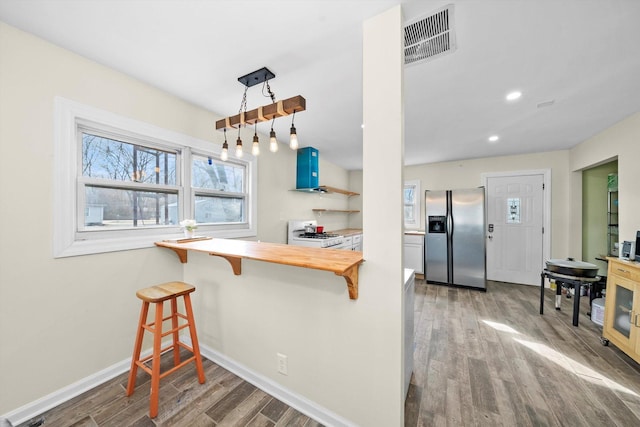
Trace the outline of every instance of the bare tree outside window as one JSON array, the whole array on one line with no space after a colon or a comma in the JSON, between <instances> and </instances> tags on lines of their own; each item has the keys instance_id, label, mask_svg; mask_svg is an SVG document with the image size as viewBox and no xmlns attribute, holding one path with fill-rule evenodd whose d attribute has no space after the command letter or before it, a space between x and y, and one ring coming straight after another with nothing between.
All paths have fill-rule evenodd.
<instances>
[{"instance_id":1,"label":"bare tree outside window","mask_svg":"<svg viewBox=\"0 0 640 427\"><path fill-rule=\"evenodd\" d=\"M245 166L228 162L223 162L202 156L193 156L192 167L192 187L196 190L195 207L195 220L200 223L238 223L245 221L245 179L246 173Z\"/></svg>"},{"instance_id":2,"label":"bare tree outside window","mask_svg":"<svg viewBox=\"0 0 640 427\"><path fill-rule=\"evenodd\" d=\"M90 183L85 186L85 227L111 227L126 228L153 225L166 225L175 224L170 215L171 205L177 206L177 194L173 191L164 191L160 188L139 190L126 184L131 182L154 185L176 185L176 153L116 140L97 135L82 132L82 165L83 177L91 178Z\"/></svg>"}]
</instances>

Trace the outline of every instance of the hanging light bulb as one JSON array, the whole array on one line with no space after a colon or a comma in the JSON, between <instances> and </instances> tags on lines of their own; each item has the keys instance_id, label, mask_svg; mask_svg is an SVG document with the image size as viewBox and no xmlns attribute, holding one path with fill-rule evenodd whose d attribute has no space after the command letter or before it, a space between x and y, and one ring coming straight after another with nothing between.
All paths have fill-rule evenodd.
<instances>
[{"instance_id":1,"label":"hanging light bulb","mask_svg":"<svg viewBox=\"0 0 640 427\"><path fill-rule=\"evenodd\" d=\"M270 145L269 147L271 152L274 153L278 151L278 143L276 138L276 134L273 128L273 125L275 121L275 116L272 121L272 123L270 133Z\"/></svg>"},{"instance_id":2,"label":"hanging light bulb","mask_svg":"<svg viewBox=\"0 0 640 427\"><path fill-rule=\"evenodd\" d=\"M236 142L236 149L235 153L236 157L240 158L243 156L242 141L239 135L238 138Z\"/></svg>"},{"instance_id":3,"label":"hanging light bulb","mask_svg":"<svg viewBox=\"0 0 640 427\"><path fill-rule=\"evenodd\" d=\"M295 126L292 125L291 127L290 134L290 148L294 150L298 149L298 145L299 146L297 137L296 130Z\"/></svg>"},{"instance_id":4,"label":"hanging light bulb","mask_svg":"<svg viewBox=\"0 0 640 427\"><path fill-rule=\"evenodd\" d=\"M254 156L258 156L260 152L259 143L259 139L257 133L257 122L254 126L254 134L252 148L252 153Z\"/></svg>"},{"instance_id":5,"label":"hanging light bulb","mask_svg":"<svg viewBox=\"0 0 640 427\"><path fill-rule=\"evenodd\" d=\"M278 151L278 143L276 137L275 130L274 132L273 127L270 132L270 151L274 153Z\"/></svg>"},{"instance_id":6,"label":"hanging light bulb","mask_svg":"<svg viewBox=\"0 0 640 427\"><path fill-rule=\"evenodd\" d=\"M224 131L225 139L222 147L221 158L222 161L227 161L228 159L228 145L226 137L226 129L224 129Z\"/></svg>"},{"instance_id":7,"label":"hanging light bulb","mask_svg":"<svg viewBox=\"0 0 640 427\"><path fill-rule=\"evenodd\" d=\"M223 161L227 161L228 159L228 143L225 141L223 144L223 146L221 154L221 160Z\"/></svg>"},{"instance_id":8,"label":"hanging light bulb","mask_svg":"<svg viewBox=\"0 0 640 427\"><path fill-rule=\"evenodd\" d=\"M294 127L295 110L293 114L291 129L290 130L290 147L293 151L297 149L299 145L295 126Z\"/></svg>"}]
</instances>

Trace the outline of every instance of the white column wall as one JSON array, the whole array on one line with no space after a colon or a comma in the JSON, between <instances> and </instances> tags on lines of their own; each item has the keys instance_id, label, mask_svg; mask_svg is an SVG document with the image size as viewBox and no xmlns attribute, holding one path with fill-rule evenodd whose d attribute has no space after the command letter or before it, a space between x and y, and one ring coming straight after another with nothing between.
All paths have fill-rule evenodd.
<instances>
[{"instance_id":1,"label":"white column wall","mask_svg":"<svg viewBox=\"0 0 640 427\"><path fill-rule=\"evenodd\" d=\"M363 214L364 256L367 261L362 269L361 278L367 285L366 292L375 298L381 326L378 333L386 337L388 351L377 356L377 364L388 368L377 374L377 381L382 389L376 390L372 398L376 405L386 403L388 411L384 414L371 414L363 425L378 425L382 426L403 425L404 413L402 382L403 373L403 327L402 323L403 303L402 297L403 279L403 185L404 139L403 80L404 76L403 27L402 8L398 6L378 16L365 22L363 37L363 118L365 126L363 132Z\"/></svg>"}]
</instances>

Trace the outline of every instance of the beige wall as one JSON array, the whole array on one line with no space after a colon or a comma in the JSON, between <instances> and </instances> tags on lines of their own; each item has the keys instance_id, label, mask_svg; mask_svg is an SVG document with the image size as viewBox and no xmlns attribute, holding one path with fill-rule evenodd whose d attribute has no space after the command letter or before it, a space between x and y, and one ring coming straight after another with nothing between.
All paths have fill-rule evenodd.
<instances>
[{"instance_id":1,"label":"beige wall","mask_svg":"<svg viewBox=\"0 0 640 427\"><path fill-rule=\"evenodd\" d=\"M139 308L135 290L152 284L183 278L183 267L172 253L156 248L59 259L52 259L52 190L54 125L53 118L54 97L59 96L217 144L222 144L222 135L211 131L215 115L131 78L8 26L0 22L0 199L3 205L0 214L0 317L0 414L6 413L124 360L131 355ZM287 219L313 217L311 207L346 209L349 200L344 197L310 195L289 191L295 187L295 153L282 144L277 155L264 150L259 162L259 240L285 242ZM228 310L243 313L244 327L251 328L260 323L287 330L297 325L298 308L292 307L290 283L283 288L263 289L282 304L280 312L288 313L285 327L271 318L273 306L265 305L251 293L227 306ZM335 297L353 317L358 311L347 297L345 281L337 276L318 273L309 280L324 298ZM322 343L328 349L340 348L346 339L334 330L349 332L339 320L327 315L334 309L320 304L314 317L326 338ZM228 273L229 266L206 257L203 264L207 279L198 284L199 322L221 314L205 313L202 300L216 290L206 288L212 277ZM320 173L323 184L344 187L348 186L348 172L323 161L321 156ZM248 342L246 348L257 368L275 372L274 355L255 351ZM315 375L324 375L322 363L314 372L293 370L288 378L296 383L313 384ZM362 407L372 406L349 391L349 382L340 389L329 393ZM322 218L329 226L341 228L347 225L347 215ZM314 334L298 328L294 345L306 346ZM344 354L328 354L327 365L332 366L344 364ZM279 334L267 331L259 340L277 343ZM278 274L300 277L301 273L281 268ZM262 311L247 310L245 302L251 299ZM210 339L204 339L203 344L216 344ZM325 317L333 319L329 324L323 322ZM360 358L346 352L349 359ZM379 368L370 365L370 373ZM223 284L231 286L232 278ZM221 304L217 298L211 304ZM330 283L323 287L316 283Z\"/></svg>"},{"instance_id":2,"label":"beige wall","mask_svg":"<svg viewBox=\"0 0 640 427\"><path fill-rule=\"evenodd\" d=\"M153 283L182 278L182 268L179 264L162 262L162 253L154 249L61 259L52 259L52 192L54 116L54 97L58 95L204 139L214 116L162 92L0 23L0 118L0 197L2 204L0 224L0 334L3 343L0 348L0 413L5 413L125 359L131 353L139 303L135 297L135 290Z\"/></svg>"},{"instance_id":3,"label":"beige wall","mask_svg":"<svg viewBox=\"0 0 640 427\"><path fill-rule=\"evenodd\" d=\"M640 229L640 184L640 168L637 163L640 158L640 113L636 113L599 134L573 148L570 153L570 170L572 171L573 203L581 203L582 193L579 188L581 184L581 170L597 165L617 157L618 161L619 187L619 222L620 240L635 240L636 231ZM582 221L580 211L576 210L571 213L572 236L581 236ZM579 248L582 244L581 239L575 239L571 243Z\"/></svg>"},{"instance_id":4,"label":"beige wall","mask_svg":"<svg viewBox=\"0 0 640 427\"><path fill-rule=\"evenodd\" d=\"M481 174L523 170L532 170L551 169L551 256L555 258L570 256L568 242L569 236L568 225L570 212L569 195L569 152L565 150L552 152L513 156L497 157L411 166L404 166L404 180L420 180L421 186L421 191L477 187L484 185ZM357 188L362 176L361 171L354 171L350 173L350 184L353 188ZM351 209L359 209L358 200L353 199ZM421 224L424 224L424 206L421 206ZM353 216L352 226L358 226L357 216Z\"/></svg>"},{"instance_id":5,"label":"beige wall","mask_svg":"<svg viewBox=\"0 0 640 427\"><path fill-rule=\"evenodd\" d=\"M405 166L405 180L420 179L422 191L476 187L484 185L481 174L490 173L527 170L551 169L551 258L562 258L570 255L567 243L569 234L567 229L569 218L569 206L567 201L569 193L568 176L568 167L569 163L568 150L524 155L498 157L413 166ZM424 224L424 207L421 207L421 223Z\"/></svg>"},{"instance_id":6,"label":"beige wall","mask_svg":"<svg viewBox=\"0 0 640 427\"><path fill-rule=\"evenodd\" d=\"M316 219L319 225L324 225L327 231L345 228L348 224L349 215L342 213L313 213L312 208L344 210L348 208L349 198L339 193L322 194L292 191L296 186L296 152L281 144L279 151L274 154L267 152L260 155L258 177L259 175L258 226L259 239L267 242L286 243L287 233L287 221L293 219ZM324 161L320 150L319 175L321 184L349 190L348 172L334 164Z\"/></svg>"},{"instance_id":7,"label":"beige wall","mask_svg":"<svg viewBox=\"0 0 640 427\"><path fill-rule=\"evenodd\" d=\"M348 209L360 211L357 213L353 213L349 215L349 227L356 228L362 228L363 220L363 196L356 196L349 199ZM348 176L349 188L353 191L363 195L363 170L357 171L349 171ZM380 192L375 191L376 195Z\"/></svg>"},{"instance_id":8,"label":"beige wall","mask_svg":"<svg viewBox=\"0 0 640 427\"><path fill-rule=\"evenodd\" d=\"M482 185L482 173L551 168L552 213L551 224L551 257L562 258L569 256L582 257L582 210L577 207L582 207L582 171L618 158L620 210L620 240L634 240L636 231L640 229L640 168L637 163L640 158L640 113L636 113L599 134L569 150L521 155L478 159L411 166L405 167L404 180L420 179L422 191L429 189L462 188ZM362 171L351 171L349 175L350 186L356 190L362 180ZM360 209L360 200L352 199L350 209ZM358 228L361 219L354 215L352 225ZM424 208L422 207L420 222L424 223Z\"/></svg>"}]
</instances>

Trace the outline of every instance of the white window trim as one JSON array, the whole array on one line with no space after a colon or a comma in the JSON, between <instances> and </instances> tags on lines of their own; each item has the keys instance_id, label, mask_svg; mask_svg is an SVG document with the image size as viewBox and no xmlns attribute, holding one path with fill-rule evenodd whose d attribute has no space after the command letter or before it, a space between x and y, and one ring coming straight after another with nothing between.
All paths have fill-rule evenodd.
<instances>
[{"instance_id":1,"label":"white window trim","mask_svg":"<svg viewBox=\"0 0 640 427\"><path fill-rule=\"evenodd\" d=\"M408 180L404 182L404 187L411 186L415 187L415 195L416 199L413 207L414 213L415 222L408 222L405 220L404 224L405 228L410 229L419 229L420 227L421 200L421 191L420 180Z\"/></svg>"},{"instance_id":2,"label":"white window trim","mask_svg":"<svg viewBox=\"0 0 640 427\"><path fill-rule=\"evenodd\" d=\"M77 122L84 121L98 123L103 127L111 127L119 132L141 135L160 141L170 141L170 144L184 147L183 158L186 166L182 168L184 191L191 191L190 182L190 153L192 149L200 153L211 153L219 157L220 147L216 144L195 138L60 97L56 97L54 101L53 231L53 254L55 258L153 247L155 241L176 237L177 233L182 233L180 226L172 227L154 228L131 231L116 231L105 233L106 237L85 240L76 237L78 205L76 196L78 164L77 134ZM214 237L228 238L257 237L257 159L249 153L245 153L242 161L247 163L247 190L249 194L247 212L247 224L228 226L220 225L199 227L198 234ZM183 206L182 219L191 212L191 206Z\"/></svg>"}]
</instances>

